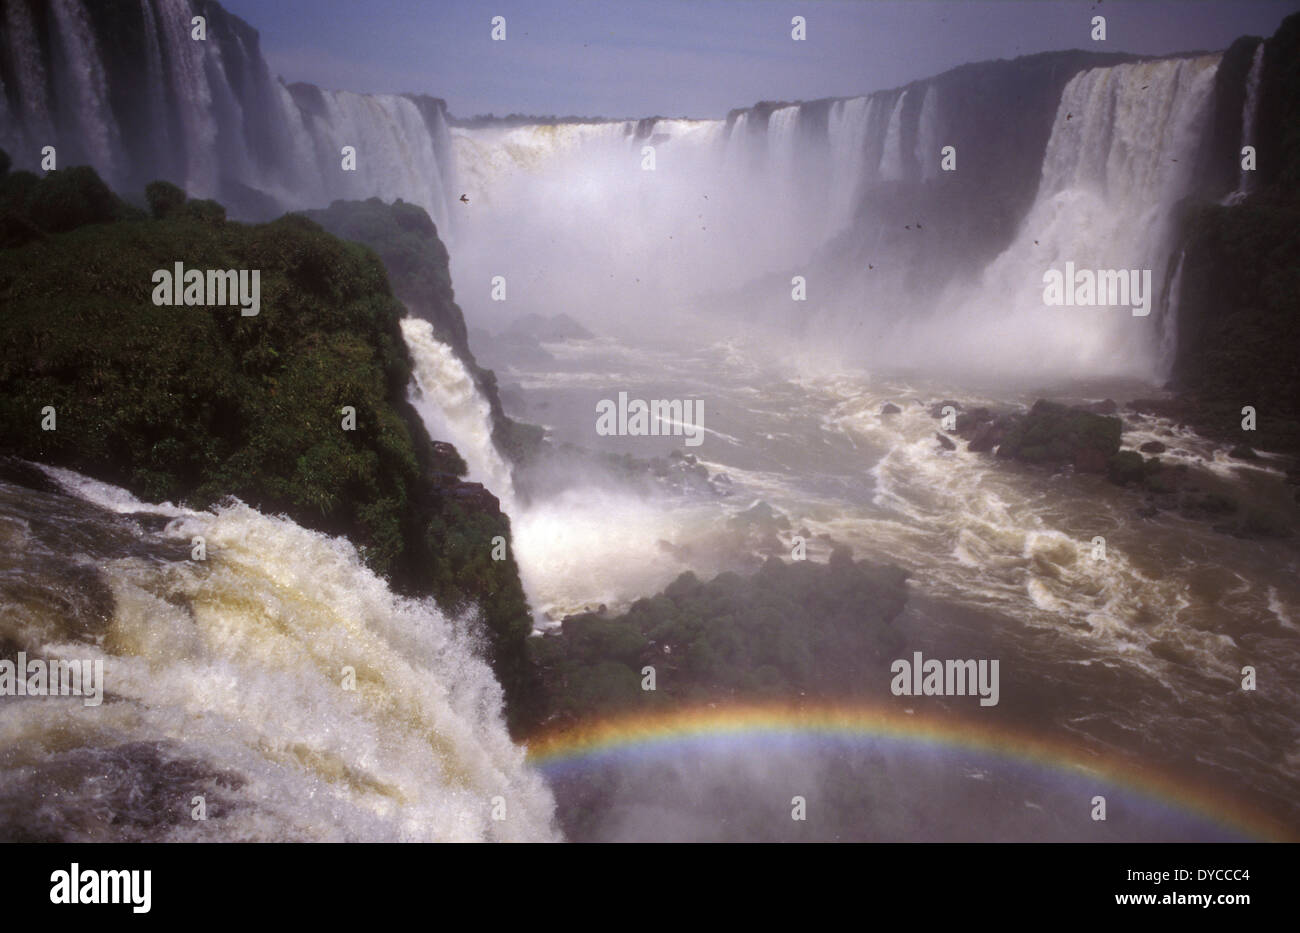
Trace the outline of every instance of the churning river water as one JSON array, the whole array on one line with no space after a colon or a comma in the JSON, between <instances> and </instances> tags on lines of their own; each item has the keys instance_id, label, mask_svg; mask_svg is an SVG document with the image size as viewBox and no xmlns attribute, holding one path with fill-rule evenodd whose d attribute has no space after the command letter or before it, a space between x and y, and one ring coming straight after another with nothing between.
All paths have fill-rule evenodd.
<instances>
[{"instance_id":1,"label":"churning river water","mask_svg":"<svg viewBox=\"0 0 1300 933\"><path fill-rule=\"evenodd\" d=\"M898 623L910 646L930 657L1001 659L1002 701L977 715L1099 755L1141 762L1224 798L1260 809L1276 831L1293 833L1300 822L1300 585L1294 540L1245 540L1169 512L1140 518L1141 496L1095 475L1056 474L938 444L932 407L942 399L995 408L1030 405L1038 395L1079 402L1157 395L1151 385L1093 385L1021 394L974 393L958 386L875 377L863 371L801 376L796 365L763 363L737 339L684 350L598 339L544 344L551 361L515 363L500 373L503 386L517 384L522 416L548 425L555 441L637 458L693 453L712 475L727 474L729 495L673 496L657 502L605 493L587 500L578 488L523 509L516 521L520 558L534 600L557 614L597 602L617 605L656 590L684 568L707 575L741 566L726 545L729 519L763 501L789 518L791 530L809 532L808 557L824 560L831 540L852 546L856 558L900 566L909 572L910 605ZM1240 498L1296 517L1278 462L1231 460L1223 448L1165 419L1120 410L1127 450L1156 439L1166 444L1165 462L1192 464ZM683 437L597 436L596 404L621 392L642 399L701 399L705 440L687 447ZM1258 690L1240 689L1245 666L1257 670ZM913 827L893 826L900 838L925 837ZM1031 823L1021 828L1029 838L1053 833ZM1096 536L1105 538L1104 560L1094 557ZM1032 793L1013 805L1034 811ZM886 402L898 406L899 414L881 415ZM981 838L972 822L961 834ZM1090 838L1063 830L1063 838Z\"/></svg>"}]
</instances>

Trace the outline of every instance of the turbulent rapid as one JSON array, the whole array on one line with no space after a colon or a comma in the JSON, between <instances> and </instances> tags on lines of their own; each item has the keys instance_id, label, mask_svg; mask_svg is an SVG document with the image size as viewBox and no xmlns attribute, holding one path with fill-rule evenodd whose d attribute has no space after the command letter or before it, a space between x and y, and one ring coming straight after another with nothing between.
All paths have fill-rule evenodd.
<instances>
[{"instance_id":1,"label":"turbulent rapid","mask_svg":"<svg viewBox=\"0 0 1300 933\"><path fill-rule=\"evenodd\" d=\"M28 657L103 660L105 702L88 709L75 697L5 697L0 744L6 750L0 788L0 827L8 840L216 840L441 841L555 839L551 793L508 736L501 718L502 692L464 620L449 618L427 601L404 600L362 565L353 546L233 502L207 513L141 503L120 489L63 470L49 470L59 485L37 491L9 481L0 482L0 587L6 655L22 649ZM192 560L195 537L204 538L206 560Z\"/></svg>"},{"instance_id":2,"label":"turbulent rapid","mask_svg":"<svg viewBox=\"0 0 1300 933\"><path fill-rule=\"evenodd\" d=\"M1297 510L1281 456L1238 457L1177 421L1123 406L1161 393L1178 351L1178 306L1198 267L1178 233L1184 205L1246 198L1251 174L1212 190L1218 133L1254 145L1266 96L1264 45L1256 48L1238 100L1222 101L1232 52L1143 59L1122 53L1058 52L961 66L938 76L853 97L761 102L706 119L453 118L442 100L418 94L360 94L273 79L251 26L200 0L119 3L128 26L105 32L108 5L4 3L0 58L0 139L19 170L37 171L42 145L57 143L62 166L91 163L114 190L137 192L158 177L226 204L231 220L267 220L341 199L400 198L425 210L437 228L408 219L389 271L394 294L411 241L435 247L400 325L413 372L406 395L432 440L456 447L482 515L501 509L540 645L584 609L600 622L661 592L681 574L757 573L772 558L790 562L796 537L826 567L838 547L910 575L897 632L927 655L1000 660L1005 703L986 717L1010 733L1053 737L1088 755L1142 760L1260 809L1276 827L1300 825L1300 628L1300 551L1284 537L1266 541L1152 506L1097 473L1033 469L935 437L943 403L1017 413L1042 398L1089 404L1117 398L1127 452L1145 445L1293 527ZM15 839L557 840L555 792L503 726L502 693L473 619L395 595L351 545L231 500L208 512L147 503L79 475L10 463L0 485L0 645L4 655L104 662L105 700L6 698L1 725L0 835ZM909 808L982 805L987 787L1012 811L1045 810L1034 790L965 758L954 773L940 760L925 783L897 761L869 760L843 786L885 773L905 802L863 820L893 838L952 838ZM793 773L813 785L824 769L798 746L764 757L745 746L698 772L683 758L663 786L699 790L695 798L616 813L615 837L690 831L706 817L706 791L742 774L763 789ZM596 431L598 405L621 396L701 402L703 443ZM1142 300L1047 303L1044 278L1066 267L1147 275ZM569 315L590 336L546 340L514 326ZM1031 814L1010 836L1078 839L1077 824L1047 825ZM518 451L501 410L548 433L527 455ZM211 18L211 41L189 42L185 24L200 10ZM590 696L617 682L618 659L592 675ZM994 833L1000 818L984 813L961 831ZM507 686L536 658L519 649ZM1245 668L1256 670L1262 690L1238 689ZM700 633L692 661L715 652Z\"/></svg>"},{"instance_id":3,"label":"turbulent rapid","mask_svg":"<svg viewBox=\"0 0 1300 933\"><path fill-rule=\"evenodd\" d=\"M962 394L949 384L892 381L863 371L806 376L739 339L686 350L594 340L545 345L563 362L538 371L522 361L509 371L528 392L533 417L590 410L609 384L648 398L682 384L709 401L714 434L701 449L701 465L731 480L724 497L665 496L657 502L657 541L633 533L586 550L594 565L640 566L614 594L598 588L577 568L556 564L536 596L625 604L687 569L700 573L753 570L763 554L748 551L736 521L762 501L789 519L781 555L787 557L792 533L808 535L810 559L824 560L832 542L847 543L858 557L907 568L914 597L903 623L911 638L965 656L1002 657L1022 725L1041 734L1069 735L1088 745L1142 756L1294 818L1293 789L1300 777L1300 699L1287 672L1299 663L1300 555L1290 543L1246 541L1174 516L1152 521L1137 516L1140 499L1100 478L1038 472L963 449L942 450L932 409L939 399L958 398L965 405L1029 405L1033 396ZM1240 491L1254 490L1287 511L1282 471L1267 458L1251 463L1230 459L1225 449L1164 418L1123 412L1125 449L1158 439L1169 447L1162 457L1206 471ZM1237 687L1244 664L1266 671L1274 687L1251 699L1248 718ZM547 422L558 440L591 444L590 418L552 418ZM1153 390L1150 386L1111 384L1076 389L1080 402ZM1232 750L1209 749L1201 739L1206 729L1232 731ZM621 450L663 455L638 438L623 438ZM1093 538L1106 540L1105 560L1093 557ZM646 500L626 492L624 509ZM886 404L897 405L899 414L881 415Z\"/></svg>"}]
</instances>

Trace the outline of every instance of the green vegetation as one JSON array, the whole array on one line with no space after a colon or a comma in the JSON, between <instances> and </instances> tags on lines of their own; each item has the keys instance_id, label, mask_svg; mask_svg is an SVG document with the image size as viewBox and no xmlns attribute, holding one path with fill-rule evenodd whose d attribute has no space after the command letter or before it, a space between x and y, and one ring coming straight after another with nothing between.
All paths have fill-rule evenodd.
<instances>
[{"instance_id":1,"label":"green vegetation","mask_svg":"<svg viewBox=\"0 0 1300 933\"><path fill-rule=\"evenodd\" d=\"M257 225L230 223L216 202L187 200L176 186L155 182L146 193L152 216L122 203L88 167L36 175L20 172L0 176L0 412L0 453L67 467L121 486L150 501L171 500L202 508L233 495L263 511L285 513L303 525L353 540L367 564L404 593L433 595L448 609L480 605L495 666L514 714L530 690L524 644L531 622L514 560L491 561L491 537L511 535L508 520L481 487L461 481L466 465L449 445L432 443L405 398L411 368L398 324L405 310L391 293L384 266L369 248L337 239L300 214ZM180 261L189 269L260 269L261 314L243 318L237 306L154 306L152 273ZM56 410L57 431L41 430L45 405ZM343 406L355 407L356 431L342 430Z\"/></svg>"},{"instance_id":2,"label":"green vegetation","mask_svg":"<svg viewBox=\"0 0 1300 933\"><path fill-rule=\"evenodd\" d=\"M847 551L837 548L828 564L770 558L752 578L725 573L707 583L686 572L656 597L638 600L620 617L589 613L567 618L560 630L530 641L531 654L541 673L545 713L562 721L624 709L665 706L739 696L752 699L852 695L877 679L903 641L891 624L906 604L905 575L901 570L855 562ZM642 667L655 667L656 691L641 690Z\"/></svg>"},{"instance_id":3,"label":"green vegetation","mask_svg":"<svg viewBox=\"0 0 1300 933\"><path fill-rule=\"evenodd\" d=\"M367 245L378 254L388 272L394 295L414 314L431 322L437 338L450 346L467 367L491 408L494 443L512 462L519 463L534 455L543 435L542 428L513 421L505 415L500 402L495 373L479 366L470 349L464 316L454 299L447 251L437 234L435 224L423 208L398 200L389 206L375 197L364 201L334 201L328 209L306 212L307 216L336 236Z\"/></svg>"}]
</instances>

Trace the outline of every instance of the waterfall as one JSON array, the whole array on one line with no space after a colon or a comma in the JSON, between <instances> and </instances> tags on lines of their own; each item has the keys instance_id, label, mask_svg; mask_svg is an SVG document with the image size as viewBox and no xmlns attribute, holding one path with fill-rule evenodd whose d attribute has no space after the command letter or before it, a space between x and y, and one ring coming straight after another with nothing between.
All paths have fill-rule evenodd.
<instances>
[{"instance_id":1,"label":"waterfall","mask_svg":"<svg viewBox=\"0 0 1300 933\"><path fill-rule=\"evenodd\" d=\"M181 165L170 178L197 197L213 197L218 193L216 144L218 133L213 106L213 96L204 62L209 44L192 41L190 33L192 9L189 0L156 0L156 12L166 50L168 84L180 104L170 113L178 121L181 133Z\"/></svg>"},{"instance_id":2,"label":"waterfall","mask_svg":"<svg viewBox=\"0 0 1300 933\"><path fill-rule=\"evenodd\" d=\"M1242 115L1242 126L1241 147L1255 144L1255 128L1258 112L1258 97L1263 67L1266 42L1261 41L1256 48L1247 77ZM1241 169L1237 188L1224 199L1224 203L1230 204L1238 203L1248 195L1253 188L1255 172Z\"/></svg>"},{"instance_id":3,"label":"waterfall","mask_svg":"<svg viewBox=\"0 0 1300 933\"><path fill-rule=\"evenodd\" d=\"M47 73L30 8L25 3L6 3L4 7L4 35L0 43L13 71L14 88L10 89L17 102L17 110L9 109L8 94L3 104L6 109L6 122L2 125L5 145L12 150L10 154L20 166L25 153L32 154L31 164L36 165L34 154L55 137L53 115L47 93Z\"/></svg>"},{"instance_id":4,"label":"waterfall","mask_svg":"<svg viewBox=\"0 0 1300 933\"><path fill-rule=\"evenodd\" d=\"M514 492L510 469L493 442L490 407L479 391L465 365L450 347L436 339L430 322L409 316L401 321L402 332L414 363L411 399L432 439L451 442L464 459L469 469L469 480L481 483L500 500L504 511L511 513L514 507Z\"/></svg>"},{"instance_id":5,"label":"waterfall","mask_svg":"<svg viewBox=\"0 0 1300 933\"><path fill-rule=\"evenodd\" d=\"M14 79L0 110L0 144L10 152L16 168L37 170L43 145L57 146L61 165L89 163L115 188L130 194L149 180L162 177L184 187L192 196L236 200L247 189L259 191L286 209L321 207L338 198L402 198L425 208L441 229L451 218L449 207L456 178L451 159L451 141L441 102L428 98L324 91L304 85L290 89L272 79L258 49L256 33L219 8L203 9L193 0L139 0L138 55L129 63L140 75L122 76L109 68L86 0L54 0L45 10L22 3L7 3L0 55ZM191 39L191 18L201 11L208 14L208 39ZM342 166L342 146L356 147L356 170L347 172ZM114 82L122 79L145 93L113 96ZM37 36L43 28L52 37L47 57Z\"/></svg>"},{"instance_id":6,"label":"waterfall","mask_svg":"<svg viewBox=\"0 0 1300 933\"><path fill-rule=\"evenodd\" d=\"M939 174L939 120L937 112L937 93L933 85L927 85L923 99L919 119L919 124L915 154L916 162L920 167L922 179L931 179Z\"/></svg>"},{"instance_id":7,"label":"waterfall","mask_svg":"<svg viewBox=\"0 0 1300 933\"><path fill-rule=\"evenodd\" d=\"M898 94L891 112L885 135L883 153L880 164L879 175L883 180L898 180L903 178L905 170L902 135L902 112L908 91Z\"/></svg>"},{"instance_id":8,"label":"waterfall","mask_svg":"<svg viewBox=\"0 0 1300 933\"><path fill-rule=\"evenodd\" d=\"M362 563L352 545L234 502L208 513L140 503L122 490L61 469L48 471L69 493L39 492L0 480L0 639L33 658L102 661L103 703L91 708L75 697L6 698L0 724L0 834L9 839L192 841L444 841L556 839L551 793L509 738L501 716L502 692L462 621L445 616L431 601L398 597ZM206 559L190 560L195 536L206 541ZM206 820L191 819L195 796L203 796ZM504 799L505 820L493 819L494 798Z\"/></svg>"},{"instance_id":9,"label":"waterfall","mask_svg":"<svg viewBox=\"0 0 1300 933\"><path fill-rule=\"evenodd\" d=\"M1177 351L1178 330L1177 326L1178 318L1177 312L1180 305L1185 258L1186 254L1185 249L1180 251L1169 286L1165 303L1165 310L1161 320L1160 355L1163 360L1172 361Z\"/></svg>"},{"instance_id":10,"label":"waterfall","mask_svg":"<svg viewBox=\"0 0 1300 933\"><path fill-rule=\"evenodd\" d=\"M772 175L777 179L785 179L795 173L799 142L797 131L800 107L792 105L778 109L771 114L767 130L768 152L767 156Z\"/></svg>"},{"instance_id":11,"label":"waterfall","mask_svg":"<svg viewBox=\"0 0 1300 933\"><path fill-rule=\"evenodd\" d=\"M96 48L96 43L86 10L78 0L54 0L50 8L57 26L55 61L64 64L54 71L58 99L75 102L67 115L74 121L75 131L87 159L97 165L103 165L108 174L114 173L120 157L121 142L108 105L105 73Z\"/></svg>"},{"instance_id":12,"label":"waterfall","mask_svg":"<svg viewBox=\"0 0 1300 933\"><path fill-rule=\"evenodd\" d=\"M1150 374L1164 365L1151 322L1043 310L1042 272L1070 261L1080 268L1150 268L1155 281L1166 280L1169 209L1189 188L1217 56L1141 62L1077 72L1064 87L1041 166L1037 193L1012 245L986 266L975 293L934 300L966 258L945 253L930 221L923 236L902 213L937 192L937 145L955 134L943 77L857 98L740 110L726 120L651 119L520 125L490 121L450 127L442 102L429 97L332 91L271 80L251 27L209 6L209 41L193 42L188 35L196 0L140 0L139 81L168 92L137 95L138 113L117 113L121 96L104 83L123 80L121 61L105 59L86 0L58 0L47 8L7 3L0 72L11 82L0 118L0 145L11 148L16 168L36 168L41 141L58 137L95 164L115 187L153 177L171 178L196 196L226 198L233 216L274 213L266 197L284 209L317 207L339 198L401 198L427 209L448 246L461 304L480 325L493 326L523 314L571 311L590 318L620 307L620 321L653 329L670 314L698 320L701 302L730 304L754 320L755 297L767 301L766 320L795 316L807 333L847 328L880 338L859 349L898 362L910 354L937 364L949 349L1002 366L1006 347L1023 348L1026 366ZM1242 138L1253 138L1262 47L1251 68ZM807 307L784 304L792 274L815 277ZM509 282L509 303L488 301L488 284L500 275ZM356 171L343 169L343 147L355 147ZM52 36L46 56L37 35ZM857 269L875 265L868 280Z\"/></svg>"},{"instance_id":13,"label":"waterfall","mask_svg":"<svg viewBox=\"0 0 1300 933\"><path fill-rule=\"evenodd\" d=\"M291 202L324 205L335 199L363 199L374 196L390 202L399 197L423 207L441 230L448 222L449 196L445 154L438 149L446 144L446 129L440 112L433 117L432 126L414 100L398 95L362 95L344 91L334 92L311 89L316 106L296 106L291 93L281 96L294 142L295 159L308 171L300 183L280 195ZM344 171L340 165L344 146L356 149L356 171Z\"/></svg>"},{"instance_id":14,"label":"waterfall","mask_svg":"<svg viewBox=\"0 0 1300 933\"><path fill-rule=\"evenodd\" d=\"M835 200L831 225L837 229L850 222L856 207L856 197L865 172L867 135L871 108L877 102L875 97L861 97L834 102L828 120L828 140L831 160L830 189L838 194Z\"/></svg>"},{"instance_id":15,"label":"waterfall","mask_svg":"<svg viewBox=\"0 0 1300 933\"><path fill-rule=\"evenodd\" d=\"M1219 55L1126 64L1076 74L1064 89L1044 158L1037 196L1012 245L990 263L974 293L948 294L932 317L924 322L903 321L892 338L901 346L922 346L931 362L955 367L1024 369L1061 376L1112 375L1160 378L1171 361L1162 347L1159 303L1152 298L1152 316L1140 317L1123 308L1047 307L1044 302L1044 274L1072 262L1077 269L1150 270L1153 288L1165 281L1170 249L1172 208L1189 190L1195 157L1208 117Z\"/></svg>"}]
</instances>

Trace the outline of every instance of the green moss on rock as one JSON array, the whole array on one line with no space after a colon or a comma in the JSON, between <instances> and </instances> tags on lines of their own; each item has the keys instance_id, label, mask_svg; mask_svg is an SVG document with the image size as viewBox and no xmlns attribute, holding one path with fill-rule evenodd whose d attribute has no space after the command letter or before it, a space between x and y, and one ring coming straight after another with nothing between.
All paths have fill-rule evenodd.
<instances>
[{"instance_id":1,"label":"green moss on rock","mask_svg":"<svg viewBox=\"0 0 1300 933\"><path fill-rule=\"evenodd\" d=\"M432 443L405 397L411 368L398 323L405 310L392 295L381 259L364 246L339 240L305 217L292 215L258 226L230 223L216 202L180 200L172 186L150 186L153 218L120 202L90 169L71 169L41 177L16 172L0 178L0 231L24 230L31 235L7 239L0 264L0 453L67 467L125 487L146 500L183 502L200 509L232 495L266 512L286 514L305 526L352 539L366 563L404 593L435 596L449 610L479 605L492 658L516 718L530 689L524 646L530 617L513 559L491 561L492 537L511 532L492 495L461 480L466 465L448 444ZM188 269L260 270L260 314L244 318L236 306L155 306L152 274L179 261ZM57 431L41 430L42 409L56 410ZM343 406L355 408L356 430L342 430Z\"/></svg>"}]
</instances>

